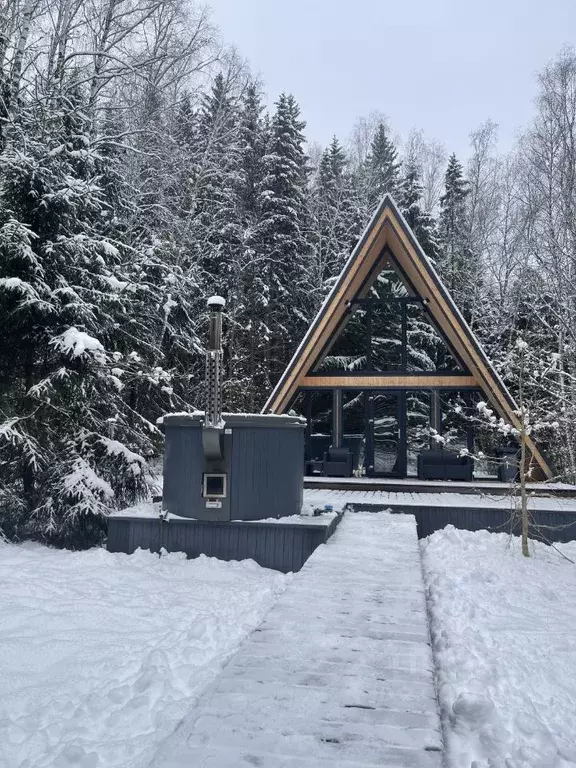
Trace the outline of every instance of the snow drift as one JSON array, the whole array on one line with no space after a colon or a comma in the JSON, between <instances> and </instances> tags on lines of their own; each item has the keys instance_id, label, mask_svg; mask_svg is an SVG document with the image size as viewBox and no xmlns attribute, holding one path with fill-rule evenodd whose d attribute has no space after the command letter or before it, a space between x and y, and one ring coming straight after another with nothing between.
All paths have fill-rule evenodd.
<instances>
[{"instance_id":1,"label":"snow drift","mask_svg":"<svg viewBox=\"0 0 576 768\"><path fill-rule=\"evenodd\" d=\"M261 621L289 578L261 568L251 561L227 563L204 557L189 562L178 553L160 557L140 551L131 556L108 553L100 549L74 553L33 545L15 546L0 541L0 767L7 768L134 768L146 767L157 743L169 736L205 685L211 681L244 638Z\"/></svg>"},{"instance_id":2,"label":"snow drift","mask_svg":"<svg viewBox=\"0 0 576 768\"><path fill-rule=\"evenodd\" d=\"M576 765L576 565L561 556L560 552L576 561L576 541L555 548L535 544L532 559L522 557L518 539L502 534L462 531L450 526L422 541L423 562L449 768L565 768Z\"/></svg>"}]
</instances>

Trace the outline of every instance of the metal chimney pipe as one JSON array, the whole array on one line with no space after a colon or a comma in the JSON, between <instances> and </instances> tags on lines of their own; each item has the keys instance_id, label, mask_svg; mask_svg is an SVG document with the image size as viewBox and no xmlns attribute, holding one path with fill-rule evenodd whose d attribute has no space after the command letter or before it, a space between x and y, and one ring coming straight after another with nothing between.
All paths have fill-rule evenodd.
<instances>
[{"instance_id":1,"label":"metal chimney pipe","mask_svg":"<svg viewBox=\"0 0 576 768\"><path fill-rule=\"evenodd\" d=\"M210 325L209 342L206 354L206 390L205 427L222 428L222 377L223 371L222 360L223 356L222 347L222 311L225 305L225 299L219 296L213 296L208 299L207 304L210 314Z\"/></svg>"}]
</instances>

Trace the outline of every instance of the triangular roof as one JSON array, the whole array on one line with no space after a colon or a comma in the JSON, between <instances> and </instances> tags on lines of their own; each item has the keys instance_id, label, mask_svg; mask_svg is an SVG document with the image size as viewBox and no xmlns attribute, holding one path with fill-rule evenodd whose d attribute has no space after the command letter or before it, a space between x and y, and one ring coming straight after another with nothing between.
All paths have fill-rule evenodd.
<instances>
[{"instance_id":1,"label":"triangular roof","mask_svg":"<svg viewBox=\"0 0 576 768\"><path fill-rule=\"evenodd\" d=\"M431 317L472 376L471 383L481 389L499 416L516 427L520 427L514 400L446 289L390 194L386 194L381 202L338 278L264 407L263 412L281 413L285 411L298 388L303 386L319 355L336 331L350 302L360 294L385 252L393 260L407 281L424 301ZM544 477L551 477L551 470L535 444L528 438L528 446Z\"/></svg>"}]
</instances>

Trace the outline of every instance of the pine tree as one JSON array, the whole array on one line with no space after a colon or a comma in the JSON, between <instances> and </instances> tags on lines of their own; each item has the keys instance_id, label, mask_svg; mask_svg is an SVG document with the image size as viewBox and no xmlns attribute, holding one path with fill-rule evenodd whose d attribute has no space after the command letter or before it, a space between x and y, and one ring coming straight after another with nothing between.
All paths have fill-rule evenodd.
<instances>
[{"instance_id":1,"label":"pine tree","mask_svg":"<svg viewBox=\"0 0 576 768\"><path fill-rule=\"evenodd\" d=\"M352 178L347 168L347 157L335 136L330 145L323 153L320 161L317 175L311 191L314 226L314 254L313 261L315 274L314 281L317 292L316 307L321 304L327 291L342 269L361 232L362 220Z\"/></svg>"},{"instance_id":2,"label":"pine tree","mask_svg":"<svg viewBox=\"0 0 576 768\"><path fill-rule=\"evenodd\" d=\"M422 208L422 196L423 192L418 165L414 159L409 157L405 164L405 170L400 187L401 194L400 203L402 212L426 255L434 262L437 257L438 247L436 227L436 223L433 217Z\"/></svg>"},{"instance_id":3,"label":"pine tree","mask_svg":"<svg viewBox=\"0 0 576 768\"><path fill-rule=\"evenodd\" d=\"M262 274L266 292L263 298L266 308L265 326L267 347L266 366L270 383L275 383L282 372L304 331L312 313L309 285L310 227L307 194L307 163L303 147L304 139L303 132L304 124L301 120L299 108L293 96L282 94L277 103L270 129L270 142L263 160L263 177L260 192L261 217L255 233L255 249L262 263Z\"/></svg>"},{"instance_id":4,"label":"pine tree","mask_svg":"<svg viewBox=\"0 0 576 768\"><path fill-rule=\"evenodd\" d=\"M145 493L143 453L152 453L155 428L132 412L121 394L128 378L142 375L142 366L125 358L121 350L125 317L132 318L131 299L140 289L124 292L135 253L127 254L122 243L106 236L109 219L99 172L104 161L90 145L79 91L74 103L69 100L50 119L37 123L38 112L23 116L20 128L27 136L25 152L8 148L1 157L3 182L0 192L0 325L5 343L0 346L0 368L3 386L2 421L0 435L3 473L1 526L15 535L32 535L46 540L86 546L102 537L106 512L116 504L126 504Z\"/></svg>"},{"instance_id":5,"label":"pine tree","mask_svg":"<svg viewBox=\"0 0 576 768\"><path fill-rule=\"evenodd\" d=\"M208 292L220 294L229 299L229 310L234 301L228 295L229 289L233 287L231 277L235 262L239 257L242 246L242 232L239 217L239 196L242 183L240 160L239 112L229 83L220 72L214 80L210 94L204 100L198 120L198 131L200 147L200 162L196 172L194 210L194 239L198 262L205 273Z\"/></svg>"},{"instance_id":6,"label":"pine tree","mask_svg":"<svg viewBox=\"0 0 576 768\"><path fill-rule=\"evenodd\" d=\"M463 174L462 167L454 154L451 154L445 176L445 189L440 201L439 234L439 249L438 264L442 278L454 297L457 304L466 317L469 318L471 298L471 282L478 277L475 273L475 263L468 242L467 207L468 186Z\"/></svg>"},{"instance_id":7,"label":"pine tree","mask_svg":"<svg viewBox=\"0 0 576 768\"><path fill-rule=\"evenodd\" d=\"M240 215L243 235L241 253L236 265L236 279L238 298L236 309L233 318L229 312L228 342L232 341L233 352L230 356L229 379L226 385L227 401L232 409L253 412L261 403L262 395L269 381L266 360L268 331L266 326L268 291L263 270L264 257L259 246L259 229L262 215L261 192L265 173L263 160L267 147L269 132L266 121L262 116L263 107L257 86L253 83L248 86L242 100L239 147L241 178L239 193Z\"/></svg>"},{"instance_id":8,"label":"pine tree","mask_svg":"<svg viewBox=\"0 0 576 768\"><path fill-rule=\"evenodd\" d=\"M376 130L370 151L361 170L361 181L363 192L368 217L372 214L382 198L386 193L397 194L400 177L401 164L398 158L398 152L388 134L385 124L381 122Z\"/></svg>"}]
</instances>

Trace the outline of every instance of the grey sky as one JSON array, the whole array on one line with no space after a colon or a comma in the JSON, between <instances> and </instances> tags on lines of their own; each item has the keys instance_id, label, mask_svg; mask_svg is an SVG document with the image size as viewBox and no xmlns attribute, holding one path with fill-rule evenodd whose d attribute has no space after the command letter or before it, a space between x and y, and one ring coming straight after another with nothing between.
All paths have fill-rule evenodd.
<instances>
[{"instance_id":1,"label":"grey sky","mask_svg":"<svg viewBox=\"0 0 576 768\"><path fill-rule=\"evenodd\" d=\"M308 139L326 144L334 133L345 140L356 118L377 109L388 116L394 131L405 137L412 127L422 128L428 137L441 139L448 150L466 155L469 132L489 117L500 125L501 149L509 148L518 129L530 119L536 90L535 73L566 44L576 44L576 0L429 0L210 0L214 20L221 28L226 41L235 45L262 79L271 103L283 89L294 94L301 106Z\"/></svg>"}]
</instances>

